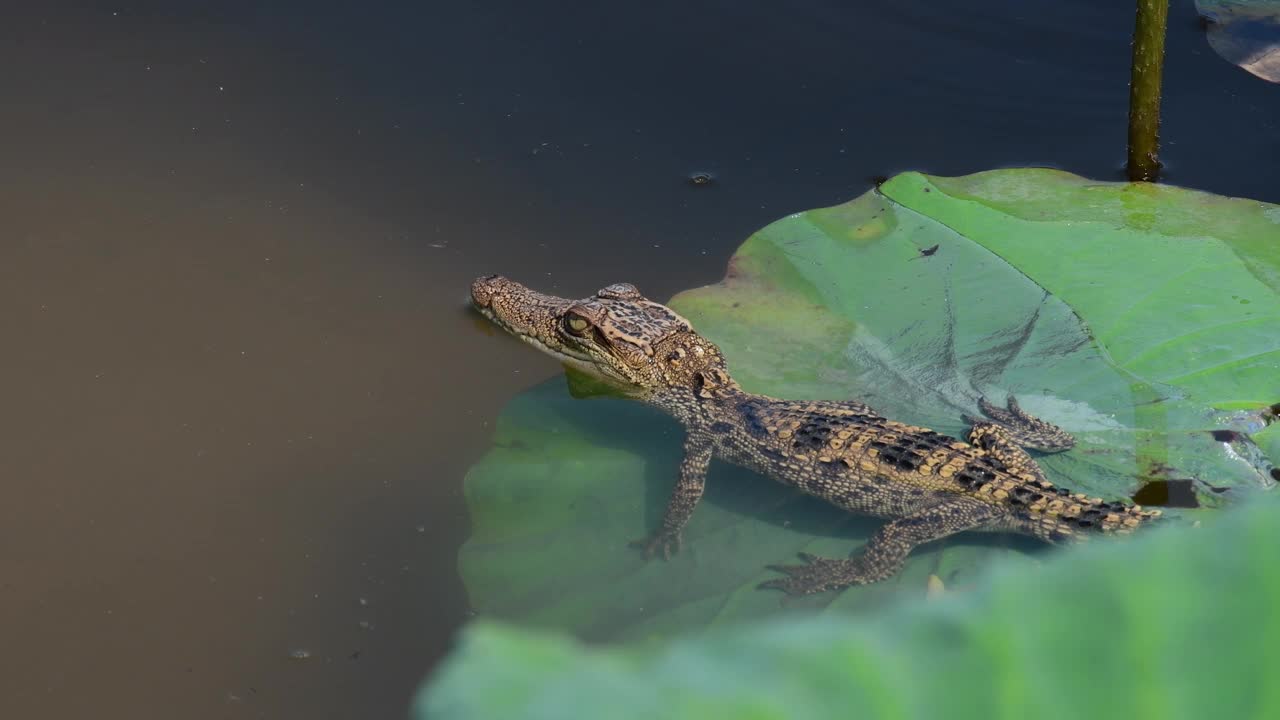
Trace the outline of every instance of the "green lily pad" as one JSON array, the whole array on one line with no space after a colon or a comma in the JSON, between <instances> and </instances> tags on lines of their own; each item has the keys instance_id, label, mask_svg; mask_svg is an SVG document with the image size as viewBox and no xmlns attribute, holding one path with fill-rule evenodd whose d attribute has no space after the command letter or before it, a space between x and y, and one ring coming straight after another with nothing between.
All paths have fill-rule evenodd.
<instances>
[{"instance_id":1,"label":"green lily pad","mask_svg":"<svg viewBox=\"0 0 1280 720\"><path fill-rule=\"evenodd\" d=\"M792 215L754 234L735 254L722 283L679 294L671 304L725 351L732 373L747 390L788 398L857 398L893 418L960 435L978 397L1016 394L1028 410L1075 433L1078 446L1041 461L1055 483L1108 498L1138 496L1209 507L1274 485L1280 443L1271 406L1280 402L1280 207L1163 186L1092 182L1066 173L1035 169L994 171L955 179L906 173L848 204ZM516 397L498 420L493 449L471 470L464 485L475 532L460 552L460 569L474 607L481 615L564 629L590 639L647 637L774 614L859 612L923 592L931 573L955 588L973 585L993 554L1036 563L1044 550L1029 540L1001 535L961 535L914 553L902 575L886 583L781 603L779 594L754 589L772 574L763 565L789 562L797 551L840 557L859 546L881 522L854 517L742 469L713 463L706 495L685 533L685 549L670 561L645 562L628 544L658 523L678 465L682 430L650 408L615 399L576 400L557 379Z\"/></svg>"},{"instance_id":2,"label":"green lily pad","mask_svg":"<svg viewBox=\"0 0 1280 720\"><path fill-rule=\"evenodd\" d=\"M1201 16L1209 21L1206 31L1210 47L1224 59L1269 82L1280 83L1280 0L1196 0L1196 7Z\"/></svg>"}]
</instances>

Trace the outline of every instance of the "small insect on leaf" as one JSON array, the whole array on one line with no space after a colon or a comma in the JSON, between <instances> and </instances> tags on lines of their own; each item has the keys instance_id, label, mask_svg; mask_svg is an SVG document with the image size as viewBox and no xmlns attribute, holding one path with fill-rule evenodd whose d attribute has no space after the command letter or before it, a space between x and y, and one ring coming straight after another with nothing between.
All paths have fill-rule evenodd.
<instances>
[{"instance_id":1,"label":"small insect on leaf","mask_svg":"<svg viewBox=\"0 0 1280 720\"><path fill-rule=\"evenodd\" d=\"M932 256L937 252L940 247L940 244L936 244L927 248L923 248L919 250L919 255L910 259L914 260Z\"/></svg>"}]
</instances>

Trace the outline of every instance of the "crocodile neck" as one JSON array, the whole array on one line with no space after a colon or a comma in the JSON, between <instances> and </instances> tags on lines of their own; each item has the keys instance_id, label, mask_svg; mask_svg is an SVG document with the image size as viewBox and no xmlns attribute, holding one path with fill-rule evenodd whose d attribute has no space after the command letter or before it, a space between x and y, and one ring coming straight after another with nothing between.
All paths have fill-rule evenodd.
<instances>
[{"instance_id":1,"label":"crocodile neck","mask_svg":"<svg viewBox=\"0 0 1280 720\"><path fill-rule=\"evenodd\" d=\"M673 383L657 387L635 398L664 411L690 431L704 428L715 422L729 422L740 425L742 421L736 409L742 401L751 398L765 398L743 391L724 368L722 359L717 348L698 336L697 338L709 351L706 364L700 367L686 368L681 371L685 382Z\"/></svg>"}]
</instances>

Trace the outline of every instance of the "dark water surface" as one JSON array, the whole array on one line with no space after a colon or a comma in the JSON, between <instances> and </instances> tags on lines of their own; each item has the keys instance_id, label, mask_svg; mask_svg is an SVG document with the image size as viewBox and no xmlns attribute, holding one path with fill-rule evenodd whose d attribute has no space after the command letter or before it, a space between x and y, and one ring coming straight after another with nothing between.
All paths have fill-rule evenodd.
<instances>
[{"instance_id":1,"label":"dark water surface","mask_svg":"<svg viewBox=\"0 0 1280 720\"><path fill-rule=\"evenodd\" d=\"M0 623L0 717L400 718L415 684L445 649L468 608L454 562L468 528L460 490L464 470L486 449L493 417L512 395L557 371L551 361L480 333L462 301L472 276L499 271L548 290L576 295L624 279L659 297L719 278L729 253L753 230L787 213L846 200L902 168L954 175L1006 165L1045 164L1112 180L1123 158L1132 3L1115 0L839 2L455 3L169 2L7 4L0 30L0 287ZM1171 182L1280 202L1280 91L1217 58L1196 28L1190 2L1173 2L1164 133Z\"/></svg>"}]
</instances>

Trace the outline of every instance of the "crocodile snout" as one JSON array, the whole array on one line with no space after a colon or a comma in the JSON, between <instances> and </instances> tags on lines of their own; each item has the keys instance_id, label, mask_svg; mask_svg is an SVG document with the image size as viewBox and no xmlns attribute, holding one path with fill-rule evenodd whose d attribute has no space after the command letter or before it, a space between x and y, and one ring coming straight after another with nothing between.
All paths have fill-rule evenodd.
<instances>
[{"instance_id":1,"label":"crocodile snout","mask_svg":"<svg viewBox=\"0 0 1280 720\"><path fill-rule=\"evenodd\" d=\"M472 304L484 315L517 336L534 338L543 343L558 342L556 326L562 312L568 308L574 301L536 292L518 282L499 275L482 276L473 281L471 288Z\"/></svg>"},{"instance_id":2,"label":"crocodile snout","mask_svg":"<svg viewBox=\"0 0 1280 720\"><path fill-rule=\"evenodd\" d=\"M502 286L512 282L500 275L489 275L476 278L471 287L471 296L473 304L477 307L483 309L490 307L493 298L501 292Z\"/></svg>"}]
</instances>

